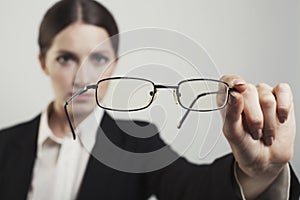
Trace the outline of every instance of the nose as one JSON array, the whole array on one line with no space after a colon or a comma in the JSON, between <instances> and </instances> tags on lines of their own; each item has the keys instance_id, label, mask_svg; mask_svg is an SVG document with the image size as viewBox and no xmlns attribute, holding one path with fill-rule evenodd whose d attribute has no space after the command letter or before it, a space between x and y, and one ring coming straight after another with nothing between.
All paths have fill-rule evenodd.
<instances>
[{"instance_id":1,"label":"nose","mask_svg":"<svg viewBox=\"0 0 300 200\"><path fill-rule=\"evenodd\" d=\"M90 75L88 67L84 65L83 65L81 66L76 70L74 80L74 87L80 89L78 88L82 88L89 84L90 81L89 78L90 80L89 73Z\"/></svg>"}]
</instances>

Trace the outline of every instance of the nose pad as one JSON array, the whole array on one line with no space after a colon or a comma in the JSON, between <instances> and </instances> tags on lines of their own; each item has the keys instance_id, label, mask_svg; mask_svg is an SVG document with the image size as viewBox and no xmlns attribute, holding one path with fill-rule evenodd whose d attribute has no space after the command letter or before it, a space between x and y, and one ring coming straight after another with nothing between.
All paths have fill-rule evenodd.
<instances>
[{"instance_id":1,"label":"nose pad","mask_svg":"<svg viewBox=\"0 0 300 200\"><path fill-rule=\"evenodd\" d=\"M149 99L149 103L152 101L153 102L156 98L157 94L156 96L157 92L157 90L153 90L155 91L151 91L150 90L149 95L153 97ZM153 99L154 100L152 100L152 99Z\"/></svg>"},{"instance_id":2,"label":"nose pad","mask_svg":"<svg viewBox=\"0 0 300 200\"><path fill-rule=\"evenodd\" d=\"M178 99L179 97L177 95L176 90L173 90L173 97L176 104L177 106L178 104ZM180 94L179 93L179 95L180 95Z\"/></svg>"}]
</instances>

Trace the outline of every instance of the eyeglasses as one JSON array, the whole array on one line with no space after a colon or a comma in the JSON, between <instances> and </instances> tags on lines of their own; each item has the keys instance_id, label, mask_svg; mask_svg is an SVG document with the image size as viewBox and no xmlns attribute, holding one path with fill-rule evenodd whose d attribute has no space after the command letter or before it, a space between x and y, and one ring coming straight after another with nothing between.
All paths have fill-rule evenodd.
<instances>
[{"instance_id":1,"label":"eyeglasses","mask_svg":"<svg viewBox=\"0 0 300 200\"><path fill-rule=\"evenodd\" d=\"M223 109L227 105L229 97L229 91L232 90L227 83L219 80L211 79L191 79L180 81L176 86L164 85L158 85L147 79L132 77L112 77L100 80L95 84L87 86L77 92L66 101L64 107L65 111L74 139L76 138L75 133L67 107L72 100L91 89L95 89L95 96L97 105L104 109L114 111L129 112L143 110L150 106L154 99L156 94L159 89L172 89L175 98L179 105L186 110L177 127L180 128L190 111L206 112Z\"/></svg>"}]
</instances>

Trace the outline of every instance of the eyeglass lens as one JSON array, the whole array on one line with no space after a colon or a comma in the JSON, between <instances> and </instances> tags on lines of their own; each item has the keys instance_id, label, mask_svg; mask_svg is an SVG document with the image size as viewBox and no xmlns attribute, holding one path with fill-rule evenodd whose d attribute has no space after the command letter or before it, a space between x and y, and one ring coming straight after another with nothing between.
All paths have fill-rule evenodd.
<instances>
[{"instance_id":1,"label":"eyeglass lens","mask_svg":"<svg viewBox=\"0 0 300 200\"><path fill-rule=\"evenodd\" d=\"M116 79L109 79L102 81L98 82L97 97L97 102L99 106L106 109L124 111L130 111L139 110L149 106L152 101L154 93L155 88L153 83L149 81L141 79L127 78L118 78ZM108 88L104 93L103 88Z\"/></svg>"},{"instance_id":2,"label":"eyeglass lens","mask_svg":"<svg viewBox=\"0 0 300 200\"><path fill-rule=\"evenodd\" d=\"M228 87L225 83L213 80L199 80L195 79L195 80L184 81L179 84L178 90L178 94L177 94L179 102L184 108L196 111L209 111L219 109L225 106L227 102L228 92Z\"/></svg>"},{"instance_id":3,"label":"eyeglass lens","mask_svg":"<svg viewBox=\"0 0 300 200\"><path fill-rule=\"evenodd\" d=\"M122 111L131 111L144 109L151 104L156 90L155 86L152 82L145 79L127 78L113 78L100 81L98 84L97 93L97 102L99 106L106 109ZM189 110L200 111L209 111L219 109L225 106L227 102L229 88L225 83L214 80L194 79L180 82L176 91L178 100L182 107Z\"/></svg>"}]
</instances>

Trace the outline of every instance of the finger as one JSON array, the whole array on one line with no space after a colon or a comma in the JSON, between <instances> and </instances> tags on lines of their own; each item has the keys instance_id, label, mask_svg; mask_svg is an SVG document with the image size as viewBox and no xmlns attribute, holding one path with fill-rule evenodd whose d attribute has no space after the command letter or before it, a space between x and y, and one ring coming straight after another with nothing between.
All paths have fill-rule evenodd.
<instances>
[{"instance_id":1,"label":"finger","mask_svg":"<svg viewBox=\"0 0 300 200\"><path fill-rule=\"evenodd\" d=\"M240 143L240 142L244 137L243 123L242 116L244 108L244 101L242 93L246 90L247 86L246 82L242 77L235 75L226 75L221 77L221 81L223 81L227 83L230 87L230 88L234 88L234 89L230 91L230 93L227 107L226 108L226 113L223 112L225 111L221 111L224 117L224 122L223 131L227 139L234 143Z\"/></svg>"},{"instance_id":2,"label":"finger","mask_svg":"<svg viewBox=\"0 0 300 200\"><path fill-rule=\"evenodd\" d=\"M257 89L259 96L259 100L261 108L262 109L264 122L263 127L263 140L265 144L269 146L272 145L275 135L276 125L277 127L276 101L275 97L273 94L273 88L266 84L262 83L257 85Z\"/></svg>"},{"instance_id":3,"label":"finger","mask_svg":"<svg viewBox=\"0 0 300 200\"><path fill-rule=\"evenodd\" d=\"M289 85L285 83L280 83L282 84L278 84L273 90L273 92L276 98L277 102L277 110L278 118L281 123L284 123L287 119L292 106L293 98L291 89Z\"/></svg>"},{"instance_id":4,"label":"finger","mask_svg":"<svg viewBox=\"0 0 300 200\"><path fill-rule=\"evenodd\" d=\"M243 92L246 88L246 81L241 77L237 75L225 75L221 77L220 80L227 83L228 84L230 88L234 88L237 92ZM229 106L228 104L226 109L223 109L220 111L225 123L225 119L226 111ZM237 101L233 96L229 95L229 103L232 99L232 101ZM239 117L239 113L238 113L233 110L232 109L236 109L234 108L230 109L231 111L236 114L236 117ZM224 100L223 101L222 99L220 104L223 104Z\"/></svg>"},{"instance_id":5,"label":"finger","mask_svg":"<svg viewBox=\"0 0 300 200\"><path fill-rule=\"evenodd\" d=\"M240 76L234 75L226 75L221 78L221 80L226 82L237 91L243 95L244 101L244 111L247 127L249 130L253 139L258 139L262 136L263 120L263 115L260 107L258 95L257 91L255 86L251 84L244 84L246 83Z\"/></svg>"},{"instance_id":6,"label":"finger","mask_svg":"<svg viewBox=\"0 0 300 200\"><path fill-rule=\"evenodd\" d=\"M263 114L260 105L259 99L258 92L255 86L251 84L247 84L247 88L244 93L243 91L244 103L244 112L246 120L247 126L253 139L257 140L261 137L262 133L263 123Z\"/></svg>"},{"instance_id":7,"label":"finger","mask_svg":"<svg viewBox=\"0 0 300 200\"><path fill-rule=\"evenodd\" d=\"M235 75L225 75L221 77L220 80L227 83L230 87L235 89L237 91L241 93L245 91L246 89L246 82L241 76Z\"/></svg>"},{"instance_id":8,"label":"finger","mask_svg":"<svg viewBox=\"0 0 300 200\"><path fill-rule=\"evenodd\" d=\"M226 137L226 138L234 143L241 143L239 142L243 137L243 131L241 130L242 124L242 115L244 106L243 97L241 94L236 91L231 91L230 94L228 104L226 107L226 110L224 122L223 131Z\"/></svg>"}]
</instances>

